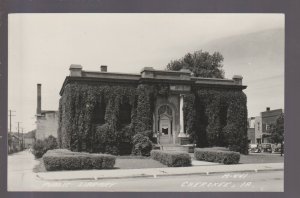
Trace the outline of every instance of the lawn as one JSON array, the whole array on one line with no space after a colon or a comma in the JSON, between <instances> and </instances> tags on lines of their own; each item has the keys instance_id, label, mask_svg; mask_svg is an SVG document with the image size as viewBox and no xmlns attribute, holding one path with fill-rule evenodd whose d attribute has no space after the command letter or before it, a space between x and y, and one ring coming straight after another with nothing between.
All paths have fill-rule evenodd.
<instances>
[{"instance_id":1,"label":"lawn","mask_svg":"<svg viewBox=\"0 0 300 198\"><path fill-rule=\"evenodd\" d=\"M130 155L130 158L124 158L124 156L123 156L120 158L117 157L115 166L116 168L125 169L133 169L150 168L156 168L167 167L159 162L154 160L150 158L132 158Z\"/></svg>"},{"instance_id":2,"label":"lawn","mask_svg":"<svg viewBox=\"0 0 300 198\"><path fill-rule=\"evenodd\" d=\"M280 154L261 153L260 153L251 153L248 155L241 155L240 162L242 164L246 164L263 163L277 163L284 162L284 156L280 156Z\"/></svg>"}]
</instances>

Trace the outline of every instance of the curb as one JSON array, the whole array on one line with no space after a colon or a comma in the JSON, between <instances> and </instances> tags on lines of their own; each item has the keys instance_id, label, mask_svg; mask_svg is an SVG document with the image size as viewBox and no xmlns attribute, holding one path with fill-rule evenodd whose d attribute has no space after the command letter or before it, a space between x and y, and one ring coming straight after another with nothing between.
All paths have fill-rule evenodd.
<instances>
[{"instance_id":1,"label":"curb","mask_svg":"<svg viewBox=\"0 0 300 198\"><path fill-rule=\"evenodd\" d=\"M206 176L210 175L228 173L249 172L249 173L253 172L256 173L261 172L278 171L282 171L285 169L279 168L274 168L272 169L263 169L257 170L259 169L250 170L222 171L202 172L189 173L163 174L150 175L150 174L133 175L123 176L117 176L109 177L111 176L102 177L98 177L90 178L92 177L84 178L80 178L60 179L47 179L40 177L37 173L36 175L40 180L47 181L75 181L84 180L84 181L88 180L92 180L97 181L97 180L114 179L119 179L138 178L154 178L161 177L178 176L182 176L187 175L185 176L194 175L206 175Z\"/></svg>"}]
</instances>

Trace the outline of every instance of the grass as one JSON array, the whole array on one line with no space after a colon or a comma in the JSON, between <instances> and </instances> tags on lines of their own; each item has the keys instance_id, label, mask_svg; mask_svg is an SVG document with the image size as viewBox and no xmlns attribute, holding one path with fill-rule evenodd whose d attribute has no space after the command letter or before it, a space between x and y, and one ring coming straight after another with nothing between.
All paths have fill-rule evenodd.
<instances>
[{"instance_id":1,"label":"grass","mask_svg":"<svg viewBox=\"0 0 300 198\"><path fill-rule=\"evenodd\" d=\"M280 156L280 154L261 153L255 154L257 153L251 153L248 155L241 155L240 159L240 163L242 164L246 164L263 163L279 163L284 162L284 156Z\"/></svg>"},{"instance_id":2,"label":"grass","mask_svg":"<svg viewBox=\"0 0 300 198\"><path fill-rule=\"evenodd\" d=\"M117 157L115 166L116 168L125 169L134 169L151 168L158 168L167 167L159 162L149 158L137 159L132 158L130 159L118 158Z\"/></svg>"}]
</instances>

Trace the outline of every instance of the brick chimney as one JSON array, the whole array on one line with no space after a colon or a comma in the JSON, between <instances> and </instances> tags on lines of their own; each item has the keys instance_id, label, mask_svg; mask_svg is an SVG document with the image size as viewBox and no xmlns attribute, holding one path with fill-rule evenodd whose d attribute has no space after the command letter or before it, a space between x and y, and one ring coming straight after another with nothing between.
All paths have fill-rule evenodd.
<instances>
[{"instance_id":1,"label":"brick chimney","mask_svg":"<svg viewBox=\"0 0 300 198\"><path fill-rule=\"evenodd\" d=\"M39 115L41 114L41 84L37 84L37 105L36 114Z\"/></svg>"},{"instance_id":2,"label":"brick chimney","mask_svg":"<svg viewBox=\"0 0 300 198\"><path fill-rule=\"evenodd\" d=\"M266 107L266 111L270 111L270 107Z\"/></svg>"},{"instance_id":3,"label":"brick chimney","mask_svg":"<svg viewBox=\"0 0 300 198\"><path fill-rule=\"evenodd\" d=\"M100 67L100 71L103 72L107 72L107 66L105 65L101 65Z\"/></svg>"}]
</instances>

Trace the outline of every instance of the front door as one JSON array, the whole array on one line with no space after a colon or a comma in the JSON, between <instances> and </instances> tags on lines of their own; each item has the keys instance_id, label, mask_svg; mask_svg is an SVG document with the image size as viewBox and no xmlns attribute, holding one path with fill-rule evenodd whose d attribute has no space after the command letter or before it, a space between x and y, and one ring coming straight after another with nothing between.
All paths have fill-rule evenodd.
<instances>
[{"instance_id":1,"label":"front door","mask_svg":"<svg viewBox=\"0 0 300 198\"><path fill-rule=\"evenodd\" d=\"M172 133L171 120L168 116L162 115L160 118L160 127L159 125L160 129L160 144L171 144L172 142Z\"/></svg>"}]
</instances>

